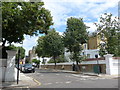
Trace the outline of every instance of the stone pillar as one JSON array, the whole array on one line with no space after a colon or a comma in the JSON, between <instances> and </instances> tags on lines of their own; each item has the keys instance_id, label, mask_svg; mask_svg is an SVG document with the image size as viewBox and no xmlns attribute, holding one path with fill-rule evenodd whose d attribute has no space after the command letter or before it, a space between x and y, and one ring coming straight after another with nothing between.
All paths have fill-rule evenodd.
<instances>
[{"instance_id":1,"label":"stone pillar","mask_svg":"<svg viewBox=\"0 0 120 90\"><path fill-rule=\"evenodd\" d=\"M15 81L17 76L17 73L15 67L15 58L17 51L15 50L7 50L8 55L7 62L7 66L5 72L5 81Z\"/></svg>"},{"instance_id":2,"label":"stone pillar","mask_svg":"<svg viewBox=\"0 0 120 90\"><path fill-rule=\"evenodd\" d=\"M113 62L112 56L114 55L111 54L106 54L108 55L104 55L106 63L106 74L111 75L112 75Z\"/></svg>"}]
</instances>

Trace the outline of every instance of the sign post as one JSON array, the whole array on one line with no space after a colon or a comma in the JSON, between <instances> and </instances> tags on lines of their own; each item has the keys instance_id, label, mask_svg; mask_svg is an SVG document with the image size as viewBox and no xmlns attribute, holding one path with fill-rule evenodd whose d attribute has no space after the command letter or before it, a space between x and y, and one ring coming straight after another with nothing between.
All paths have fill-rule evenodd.
<instances>
[{"instance_id":1,"label":"sign post","mask_svg":"<svg viewBox=\"0 0 120 90\"><path fill-rule=\"evenodd\" d=\"M19 81L19 65L20 53L20 48L18 51L18 61L17 65L18 63L17 67L18 65L17 76L17 85Z\"/></svg>"}]
</instances>

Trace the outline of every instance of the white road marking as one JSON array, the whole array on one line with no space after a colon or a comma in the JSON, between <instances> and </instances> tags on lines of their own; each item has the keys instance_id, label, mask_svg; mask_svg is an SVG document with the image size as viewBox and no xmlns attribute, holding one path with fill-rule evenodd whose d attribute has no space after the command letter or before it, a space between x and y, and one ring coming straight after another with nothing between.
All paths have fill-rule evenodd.
<instances>
[{"instance_id":1,"label":"white road marking","mask_svg":"<svg viewBox=\"0 0 120 90\"><path fill-rule=\"evenodd\" d=\"M51 83L46 83L43 85L49 85L53 83Z\"/></svg>"},{"instance_id":2,"label":"white road marking","mask_svg":"<svg viewBox=\"0 0 120 90\"><path fill-rule=\"evenodd\" d=\"M55 82L56 84L60 83L64 83L62 82Z\"/></svg>"},{"instance_id":3,"label":"white road marking","mask_svg":"<svg viewBox=\"0 0 120 90\"><path fill-rule=\"evenodd\" d=\"M55 75L59 75L61 74L57 74Z\"/></svg>"},{"instance_id":4,"label":"white road marking","mask_svg":"<svg viewBox=\"0 0 120 90\"><path fill-rule=\"evenodd\" d=\"M56 82L54 83L58 83L60 82Z\"/></svg>"},{"instance_id":5,"label":"white road marking","mask_svg":"<svg viewBox=\"0 0 120 90\"><path fill-rule=\"evenodd\" d=\"M87 80L83 78L81 79L79 80Z\"/></svg>"},{"instance_id":6,"label":"white road marking","mask_svg":"<svg viewBox=\"0 0 120 90\"><path fill-rule=\"evenodd\" d=\"M64 82L67 83L71 83L71 81L66 81L68 82Z\"/></svg>"}]
</instances>

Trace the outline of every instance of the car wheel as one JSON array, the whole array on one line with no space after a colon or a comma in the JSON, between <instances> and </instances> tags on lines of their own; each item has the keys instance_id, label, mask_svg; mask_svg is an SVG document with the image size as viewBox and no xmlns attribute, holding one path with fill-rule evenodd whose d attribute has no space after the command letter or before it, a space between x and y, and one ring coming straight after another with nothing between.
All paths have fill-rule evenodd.
<instances>
[{"instance_id":1,"label":"car wheel","mask_svg":"<svg viewBox=\"0 0 120 90\"><path fill-rule=\"evenodd\" d=\"M36 72L34 71L36 70L32 70L32 73Z\"/></svg>"}]
</instances>

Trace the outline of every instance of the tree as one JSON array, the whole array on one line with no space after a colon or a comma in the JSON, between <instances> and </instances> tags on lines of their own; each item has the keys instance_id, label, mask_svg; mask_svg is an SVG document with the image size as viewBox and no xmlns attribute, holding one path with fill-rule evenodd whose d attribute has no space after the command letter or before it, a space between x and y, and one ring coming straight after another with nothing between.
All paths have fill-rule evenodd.
<instances>
[{"instance_id":1,"label":"tree","mask_svg":"<svg viewBox=\"0 0 120 90\"><path fill-rule=\"evenodd\" d=\"M40 33L43 33L47 34L47 30L48 32L50 26L53 25L52 21L52 17L50 13L50 11L49 11L43 7L44 3L42 2L37 3L39 2L2 2L2 38L3 36L2 41L3 42L2 46L5 46L6 41L8 41L8 43L16 42L20 43L24 38L24 34L29 35L36 35Z\"/></svg>"},{"instance_id":2,"label":"tree","mask_svg":"<svg viewBox=\"0 0 120 90\"><path fill-rule=\"evenodd\" d=\"M35 52L39 58L42 57L44 62L44 57L48 57L50 55L47 55L45 51L44 38L46 36L42 36L38 38L40 39L37 40L37 46L35 48Z\"/></svg>"},{"instance_id":3,"label":"tree","mask_svg":"<svg viewBox=\"0 0 120 90\"><path fill-rule=\"evenodd\" d=\"M104 15L100 17L100 22L96 23L95 24L97 28L98 34L99 36L100 34L101 39L104 43L105 44L100 44L100 55L102 56L107 53L112 54L114 54L114 56L120 56L120 54L117 54L120 52L119 45L119 41L120 41L119 37L119 33L120 29L119 26L119 22L117 21L118 19L116 16L113 20L112 14L110 14L104 13Z\"/></svg>"},{"instance_id":4,"label":"tree","mask_svg":"<svg viewBox=\"0 0 120 90\"><path fill-rule=\"evenodd\" d=\"M50 56L53 57L55 65L54 69L55 67L56 69L56 57L57 57L63 53L63 49L64 49L63 45L62 38L59 34L60 33L57 33L54 29L48 33L49 34L45 36L43 40L44 40L45 53Z\"/></svg>"},{"instance_id":5,"label":"tree","mask_svg":"<svg viewBox=\"0 0 120 90\"><path fill-rule=\"evenodd\" d=\"M64 58L64 54L61 55L60 54L57 58L56 56L56 63L59 63L68 62L67 59ZM47 62L50 63L54 63L54 59L52 58Z\"/></svg>"},{"instance_id":6,"label":"tree","mask_svg":"<svg viewBox=\"0 0 120 90\"><path fill-rule=\"evenodd\" d=\"M44 57L45 55L44 45L44 41L43 40L45 36L43 36L39 37L39 39L37 41L37 46L35 48L35 53L36 53L38 57Z\"/></svg>"},{"instance_id":7,"label":"tree","mask_svg":"<svg viewBox=\"0 0 120 90\"><path fill-rule=\"evenodd\" d=\"M32 62L38 65L37 66L39 69L40 60L34 59L33 58Z\"/></svg>"},{"instance_id":8,"label":"tree","mask_svg":"<svg viewBox=\"0 0 120 90\"><path fill-rule=\"evenodd\" d=\"M65 46L71 54L71 60L76 61L76 64L78 68L78 63L82 62L81 61L80 57L81 58L80 52L81 54L82 48L82 44L86 43L88 38L88 32L86 31L87 27L84 23L82 19L83 18L78 18L70 17L72 18L68 18L67 22L67 26L66 31L64 34L64 44Z\"/></svg>"},{"instance_id":9,"label":"tree","mask_svg":"<svg viewBox=\"0 0 120 90\"><path fill-rule=\"evenodd\" d=\"M22 47L17 47L17 50L20 50L20 59L24 59L25 55L25 49ZM18 58L18 54L16 54L16 60Z\"/></svg>"}]
</instances>

